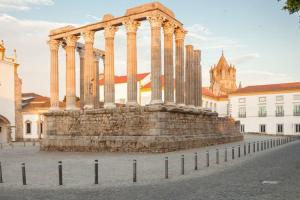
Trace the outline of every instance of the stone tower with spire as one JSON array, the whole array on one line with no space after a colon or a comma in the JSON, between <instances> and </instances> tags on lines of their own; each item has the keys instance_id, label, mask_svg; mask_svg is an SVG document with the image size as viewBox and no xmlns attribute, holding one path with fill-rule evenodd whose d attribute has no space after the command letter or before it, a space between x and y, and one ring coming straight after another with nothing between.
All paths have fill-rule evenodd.
<instances>
[{"instance_id":1,"label":"stone tower with spire","mask_svg":"<svg viewBox=\"0 0 300 200\"><path fill-rule=\"evenodd\" d=\"M224 55L224 53L222 50L222 54L219 60L217 65L212 66L210 70L210 89L213 93L213 94L217 96L226 95L232 92L236 91L237 87L236 82L236 69L234 65L228 63Z\"/></svg>"}]
</instances>

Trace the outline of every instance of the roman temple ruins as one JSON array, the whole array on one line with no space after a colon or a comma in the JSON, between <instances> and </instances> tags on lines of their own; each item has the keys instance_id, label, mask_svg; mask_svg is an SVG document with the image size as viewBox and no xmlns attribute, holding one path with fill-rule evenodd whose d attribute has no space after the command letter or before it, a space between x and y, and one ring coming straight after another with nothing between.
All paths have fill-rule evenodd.
<instances>
[{"instance_id":1,"label":"roman temple ruins","mask_svg":"<svg viewBox=\"0 0 300 200\"><path fill-rule=\"evenodd\" d=\"M110 14L106 14L101 21L79 27L68 26L50 31L49 40L51 59L50 89L51 107L49 112L45 114L45 135L42 141L41 149L50 151L54 150L65 151L106 151L145 152L165 152L242 140L243 136L239 133L239 123L230 118L224 118L218 117L217 113L202 109L201 51L190 45L185 45L184 40L187 33L180 21L176 19L174 13L160 3L155 2L128 9L123 17L115 17ZM149 22L151 27L151 69L151 100L147 106L140 106L137 102L137 30L140 24L145 21ZM119 26L125 26L127 34L127 99L126 106L116 106L114 80L115 72L114 59L114 38ZM58 51L60 46L64 47L66 54L66 105L65 110L59 110L59 80ZM80 109L76 107L76 99L75 58L76 48L80 56ZM104 59L104 106L99 105L99 73L98 68L99 59ZM103 31L105 40L105 51L94 48L95 35L96 31ZM164 75L164 98L162 98L162 70ZM84 40L84 45L77 42L81 36ZM162 46L161 29L163 33L163 59L162 55ZM175 55L175 63L172 62Z\"/></svg>"}]
</instances>

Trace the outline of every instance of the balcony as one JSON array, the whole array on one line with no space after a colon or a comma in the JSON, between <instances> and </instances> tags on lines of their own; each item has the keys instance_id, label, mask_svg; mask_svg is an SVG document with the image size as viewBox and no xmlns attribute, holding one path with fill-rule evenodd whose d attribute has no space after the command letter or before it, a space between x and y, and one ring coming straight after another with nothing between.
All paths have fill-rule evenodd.
<instances>
[{"instance_id":1,"label":"balcony","mask_svg":"<svg viewBox=\"0 0 300 200\"><path fill-rule=\"evenodd\" d=\"M258 116L261 117L266 117L267 115L267 113L265 112L258 112Z\"/></svg>"},{"instance_id":2,"label":"balcony","mask_svg":"<svg viewBox=\"0 0 300 200\"><path fill-rule=\"evenodd\" d=\"M239 113L238 116L240 118L246 118L246 113Z\"/></svg>"},{"instance_id":3,"label":"balcony","mask_svg":"<svg viewBox=\"0 0 300 200\"><path fill-rule=\"evenodd\" d=\"M300 111L294 111L294 116L300 116Z\"/></svg>"},{"instance_id":4,"label":"balcony","mask_svg":"<svg viewBox=\"0 0 300 200\"><path fill-rule=\"evenodd\" d=\"M282 111L278 112L277 110L275 113L276 118L277 117L283 117L284 116L284 112Z\"/></svg>"}]
</instances>

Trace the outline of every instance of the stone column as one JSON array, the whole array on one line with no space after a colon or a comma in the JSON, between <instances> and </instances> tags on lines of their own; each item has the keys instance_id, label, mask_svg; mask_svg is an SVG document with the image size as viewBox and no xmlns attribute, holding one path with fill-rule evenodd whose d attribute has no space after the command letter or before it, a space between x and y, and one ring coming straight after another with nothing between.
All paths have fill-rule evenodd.
<instances>
[{"instance_id":1,"label":"stone column","mask_svg":"<svg viewBox=\"0 0 300 200\"><path fill-rule=\"evenodd\" d=\"M140 24L138 21L130 20L127 21L123 23L125 25L127 33L127 105L130 106L136 106L138 105L137 100L137 52L136 39L136 35L137 29Z\"/></svg>"},{"instance_id":2,"label":"stone column","mask_svg":"<svg viewBox=\"0 0 300 200\"><path fill-rule=\"evenodd\" d=\"M58 73L59 75L58 66L58 51L60 42L57 40L50 40L48 43L50 47L51 60L50 61L51 65L50 74L50 103L51 105L50 110L55 111L55 110L59 110L59 80Z\"/></svg>"},{"instance_id":3,"label":"stone column","mask_svg":"<svg viewBox=\"0 0 300 200\"><path fill-rule=\"evenodd\" d=\"M175 35L176 51L176 63L175 70L176 70L175 74L176 86L176 93L175 91L176 97L176 104L180 105L184 105L184 39L186 32L186 31L181 28L177 28L175 31Z\"/></svg>"},{"instance_id":4,"label":"stone column","mask_svg":"<svg viewBox=\"0 0 300 200\"><path fill-rule=\"evenodd\" d=\"M94 107L94 103L93 105L94 100L92 94L92 88L93 80L92 74L94 66L94 57L93 50L94 36L95 32L93 31L88 31L83 33L84 38L85 42L84 71L84 109L93 109Z\"/></svg>"},{"instance_id":5,"label":"stone column","mask_svg":"<svg viewBox=\"0 0 300 200\"><path fill-rule=\"evenodd\" d=\"M150 104L161 104L162 102L162 94L161 73L161 27L164 20L163 16L158 15L154 15L146 18L150 21L151 29L151 100Z\"/></svg>"},{"instance_id":6,"label":"stone column","mask_svg":"<svg viewBox=\"0 0 300 200\"><path fill-rule=\"evenodd\" d=\"M66 110L72 110L76 109L76 83L75 64L75 48L78 37L73 35L71 35L65 38L65 40L67 45L66 48Z\"/></svg>"},{"instance_id":7,"label":"stone column","mask_svg":"<svg viewBox=\"0 0 300 200\"><path fill-rule=\"evenodd\" d=\"M200 89L201 84L200 83L201 80L200 75L200 50L194 50L194 61L195 73L194 71L195 77L194 86L195 92L194 90L195 96L195 105L198 109L199 108L201 107L200 102L200 93L202 89L201 87Z\"/></svg>"},{"instance_id":8,"label":"stone column","mask_svg":"<svg viewBox=\"0 0 300 200\"><path fill-rule=\"evenodd\" d=\"M198 81L199 89L199 98L198 105L196 105L200 108L202 108L202 73L201 58L201 50L199 50L198 60L199 58L199 60L197 64L198 64L197 68L199 69Z\"/></svg>"},{"instance_id":9,"label":"stone column","mask_svg":"<svg viewBox=\"0 0 300 200\"><path fill-rule=\"evenodd\" d=\"M78 48L77 50L79 54L80 60L80 108L83 109L84 105L84 56L85 52L83 48Z\"/></svg>"},{"instance_id":10,"label":"stone column","mask_svg":"<svg viewBox=\"0 0 300 200\"><path fill-rule=\"evenodd\" d=\"M174 104L174 74L173 55L173 37L175 25L171 22L168 21L163 24L164 36L164 100L165 104Z\"/></svg>"},{"instance_id":11,"label":"stone column","mask_svg":"<svg viewBox=\"0 0 300 200\"><path fill-rule=\"evenodd\" d=\"M193 56L193 46L191 45L186 45L186 60L185 77L185 104L188 106L192 106L192 98L191 91L192 79L191 72L192 74Z\"/></svg>"},{"instance_id":12,"label":"stone column","mask_svg":"<svg viewBox=\"0 0 300 200\"><path fill-rule=\"evenodd\" d=\"M94 56L94 63L93 80L93 92L94 104L94 108L99 108L99 103L100 99L98 98L100 98L99 93L99 62L100 56L96 54Z\"/></svg>"},{"instance_id":13,"label":"stone column","mask_svg":"<svg viewBox=\"0 0 300 200\"><path fill-rule=\"evenodd\" d=\"M110 109L110 108L114 108L116 107L115 102L115 96L114 75L114 39L115 33L118 29L118 28L114 26L109 25L105 27L104 35L105 39L105 63L104 74L105 78L104 93L104 107Z\"/></svg>"}]
</instances>

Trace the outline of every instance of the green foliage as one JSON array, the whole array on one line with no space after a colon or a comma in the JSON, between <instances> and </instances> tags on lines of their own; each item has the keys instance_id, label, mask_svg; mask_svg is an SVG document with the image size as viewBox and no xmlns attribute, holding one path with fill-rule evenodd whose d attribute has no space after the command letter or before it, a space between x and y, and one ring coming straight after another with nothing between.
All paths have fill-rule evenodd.
<instances>
[{"instance_id":1,"label":"green foliage","mask_svg":"<svg viewBox=\"0 0 300 200\"><path fill-rule=\"evenodd\" d=\"M293 14L299 11L300 9L300 0L286 0L285 4L283 8L285 10L289 11L290 14Z\"/></svg>"}]
</instances>

